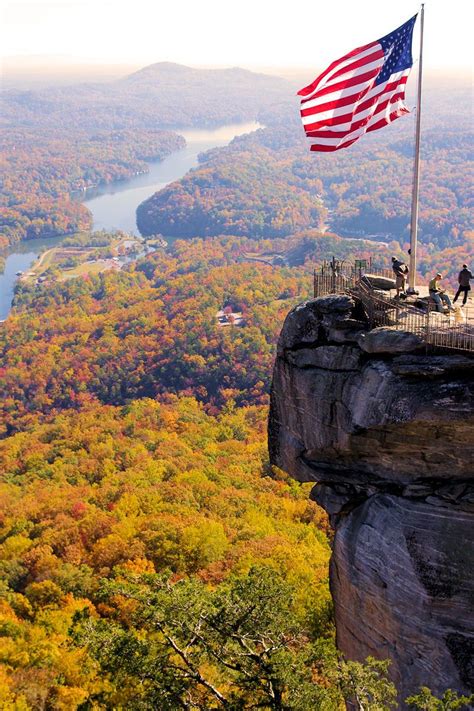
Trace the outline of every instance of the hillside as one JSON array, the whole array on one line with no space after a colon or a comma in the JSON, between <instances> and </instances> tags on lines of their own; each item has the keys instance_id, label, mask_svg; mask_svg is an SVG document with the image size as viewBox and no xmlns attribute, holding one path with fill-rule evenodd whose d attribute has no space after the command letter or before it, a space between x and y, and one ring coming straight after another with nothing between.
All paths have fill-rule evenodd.
<instances>
[{"instance_id":1,"label":"hillside","mask_svg":"<svg viewBox=\"0 0 474 711\"><path fill-rule=\"evenodd\" d=\"M0 698L9 708L73 710L85 707L176 710L190 701L201 711L221 708L220 696L245 709L257 703L270 709L275 688L291 711L321 707L340 711L354 690L384 703L394 695L383 663L347 664L336 655L327 577L329 550L326 518L319 506L307 501L307 492L269 466L266 449L267 391L275 338L286 310L310 290L310 268L247 263L245 253L258 251L259 243L231 238L176 242L170 250L155 253L118 273L20 287L14 310L0 328L2 438L0 442L0 637ZM216 312L227 304L243 312L244 324L222 329ZM297 262L327 238L307 237ZM175 645L186 647L185 658L176 659ZM244 663L240 657L243 643L252 651Z\"/></svg>"},{"instance_id":2,"label":"hillside","mask_svg":"<svg viewBox=\"0 0 474 711\"><path fill-rule=\"evenodd\" d=\"M290 301L308 287L309 273L244 262L239 258L241 250L256 247L252 243L241 244L235 239L177 242L169 252L160 251L115 274L109 273L63 282L52 280L40 285L20 283L14 309L5 323L0 325L0 417L3 433L27 426L29 421L60 412L64 407L80 409L91 403L122 405L135 398L165 396L170 392L196 396L202 402L219 408L231 397L238 405L266 403L274 342L278 326ZM227 330L218 327L217 312L228 304L244 314L245 327Z\"/></svg>"},{"instance_id":3,"label":"hillside","mask_svg":"<svg viewBox=\"0 0 474 711\"><path fill-rule=\"evenodd\" d=\"M242 584L254 567L273 587L273 601L287 617L286 634L299 628L295 659L309 650L308 633L333 648L326 580L328 552L325 517L317 506L305 500L304 491L284 481L276 481L266 475L265 408L248 408L211 418L193 399L185 398L161 405L151 400L137 400L126 408L98 407L79 414L66 412L48 425L32 425L28 432L0 442L1 589L0 612L0 703L5 708L74 710L86 702L98 708L157 708L151 694L169 709L181 708L180 698L202 699L208 691L173 669L173 651L160 641L129 595L141 591L153 595L166 580L176 588L171 610L175 617L188 596L187 625L197 624L199 611L209 610L212 589L231 612L230 586ZM244 699L266 695L264 682L249 691L237 675L222 676L226 668L210 657L203 675L230 694L233 688ZM144 654L139 665L158 664L161 655L167 656L168 672L156 671L146 685L128 652L119 653L120 640L127 636L132 649L137 643ZM188 650L195 664L201 664L206 647L195 639ZM265 607L265 596L254 585L253 604L260 598L261 615ZM106 591L107 585L130 586L124 595ZM311 681L302 673L292 684ZM205 708L215 708L209 694Z\"/></svg>"},{"instance_id":4,"label":"hillside","mask_svg":"<svg viewBox=\"0 0 474 711\"><path fill-rule=\"evenodd\" d=\"M130 177L136 173L148 171L148 161L162 159L185 145L184 138L168 131L150 130L94 131L42 128L19 128L13 126L1 132L0 139L1 156L0 164L3 169L4 178L0 200L0 250L3 242L10 245L22 240L68 234L83 230L90 230L92 226L92 217L86 206L80 203L79 198L86 189L102 183L108 183Z\"/></svg>"},{"instance_id":5,"label":"hillside","mask_svg":"<svg viewBox=\"0 0 474 711\"><path fill-rule=\"evenodd\" d=\"M312 295L312 272L315 262L331 252L344 259L371 255L388 264L391 252L385 247L307 231L295 240L290 251L284 253L285 241L275 243L295 267L277 263L273 266L254 260L257 253L268 252L271 243L253 241L235 236L176 242L166 251L160 250L116 273L106 272L68 281L57 281L53 275L40 285L23 281L18 286L13 309L6 322L0 325L0 436L27 427L30 421L42 420L58 413L64 408L80 409L93 403L123 405L139 397L165 398L170 393L194 396L214 412L231 399L239 406L267 404L274 347L285 313L297 301ZM244 327L219 328L216 313L228 305L243 315Z\"/></svg>"}]
</instances>

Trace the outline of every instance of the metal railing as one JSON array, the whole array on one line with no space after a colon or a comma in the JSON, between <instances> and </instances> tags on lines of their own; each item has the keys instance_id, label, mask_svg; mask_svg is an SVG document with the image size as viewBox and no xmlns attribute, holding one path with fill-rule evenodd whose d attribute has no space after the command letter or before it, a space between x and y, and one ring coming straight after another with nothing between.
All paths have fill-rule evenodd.
<instances>
[{"instance_id":1,"label":"metal railing","mask_svg":"<svg viewBox=\"0 0 474 711\"><path fill-rule=\"evenodd\" d=\"M385 294L380 291L374 292L369 279L364 279L365 274L360 272L357 268L349 266L338 269L328 268L326 263L319 271L314 273L314 297L342 293L351 295L363 304L370 328L381 326L389 326L398 330L408 331L416 334L429 346L474 353L474 309L470 306L465 306L447 314L437 312L434 304L428 303L422 306L410 305L392 298L389 291ZM394 278L390 270L369 268L371 274L378 277Z\"/></svg>"},{"instance_id":2,"label":"metal railing","mask_svg":"<svg viewBox=\"0 0 474 711\"><path fill-rule=\"evenodd\" d=\"M374 266L372 259L366 260L356 260L355 263L342 262L337 262L334 260L323 262L319 270L314 270L314 297L337 293L343 293L355 287L366 273L379 277L393 279L393 274L392 270L381 268Z\"/></svg>"},{"instance_id":3,"label":"metal railing","mask_svg":"<svg viewBox=\"0 0 474 711\"><path fill-rule=\"evenodd\" d=\"M474 353L474 308L463 306L460 311L460 318L456 321L456 314L450 314L448 319L437 313L433 308L429 307L426 330L424 340L429 344L438 348L445 348L466 351Z\"/></svg>"}]
</instances>

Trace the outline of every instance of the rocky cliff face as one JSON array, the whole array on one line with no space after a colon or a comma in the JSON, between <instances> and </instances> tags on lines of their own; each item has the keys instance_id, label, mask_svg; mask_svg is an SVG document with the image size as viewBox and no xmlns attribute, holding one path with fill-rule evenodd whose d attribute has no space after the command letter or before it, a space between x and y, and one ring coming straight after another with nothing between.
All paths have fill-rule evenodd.
<instances>
[{"instance_id":1,"label":"rocky cliff face","mask_svg":"<svg viewBox=\"0 0 474 711\"><path fill-rule=\"evenodd\" d=\"M361 308L345 295L318 298L295 308L288 316L280 337L272 387L269 433L270 461L300 481L315 481L312 497L328 511L335 533L330 575L335 608L338 646L349 659L364 660L368 655L392 659L391 674L403 699L423 684L440 693L449 687L465 692L474 688L474 486L473 359L459 355L426 355L417 336L385 329L367 330Z\"/></svg>"}]
</instances>

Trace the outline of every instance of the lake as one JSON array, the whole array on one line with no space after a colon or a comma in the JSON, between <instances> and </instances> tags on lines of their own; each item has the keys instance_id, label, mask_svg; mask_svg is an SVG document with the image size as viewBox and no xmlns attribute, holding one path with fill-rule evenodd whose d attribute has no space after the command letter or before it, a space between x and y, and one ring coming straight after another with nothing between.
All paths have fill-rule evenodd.
<instances>
[{"instance_id":1,"label":"lake","mask_svg":"<svg viewBox=\"0 0 474 711\"><path fill-rule=\"evenodd\" d=\"M231 124L212 130L197 129L193 130L175 130L185 138L187 144L185 148L169 156L160 162L149 163L150 172L126 180L108 184L87 191L82 201L93 214L93 230L105 229L110 230L118 229L131 233L138 234L135 211L138 205L154 193L164 188L168 184L181 178L191 169L198 166L198 154L210 149L228 144L234 137L255 131L263 126L255 122L241 124Z\"/></svg>"},{"instance_id":2,"label":"lake","mask_svg":"<svg viewBox=\"0 0 474 711\"><path fill-rule=\"evenodd\" d=\"M133 234L138 234L136 223L136 207L154 193L162 189L172 182L180 179L191 169L197 166L199 153L217 147L226 145L236 136L252 132L262 127L257 121L248 123L230 124L210 130L202 129L174 130L186 139L187 144L185 148L170 155L162 161L149 163L149 172L129 179L108 184L87 191L80 199L93 214L93 229L120 230ZM42 251L59 243L64 237L58 237L49 239L27 241L16 245L6 253L6 262L4 274L0 274L0 321L6 318L11 308L15 284L17 279L16 273L20 271L28 271Z\"/></svg>"},{"instance_id":3,"label":"lake","mask_svg":"<svg viewBox=\"0 0 474 711\"><path fill-rule=\"evenodd\" d=\"M26 272L31 267L38 257L41 252L59 243L65 237L56 237L52 238L24 241L17 244L13 247L4 255L6 258L5 270L0 276L0 321L4 320L7 316L10 310L13 298L15 284L17 279L17 271Z\"/></svg>"}]
</instances>

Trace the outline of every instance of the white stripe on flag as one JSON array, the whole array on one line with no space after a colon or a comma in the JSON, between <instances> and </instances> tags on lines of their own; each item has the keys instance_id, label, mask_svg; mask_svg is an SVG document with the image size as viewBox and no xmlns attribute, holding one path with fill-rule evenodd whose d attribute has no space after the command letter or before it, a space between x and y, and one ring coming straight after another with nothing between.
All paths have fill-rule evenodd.
<instances>
[{"instance_id":1,"label":"white stripe on flag","mask_svg":"<svg viewBox=\"0 0 474 711\"><path fill-rule=\"evenodd\" d=\"M352 119L345 124L339 124L333 129L340 131L350 127L354 120L360 120L371 113L376 103L362 111L358 110L358 105L364 103L377 97L381 98L385 92L387 85L392 83L408 75L409 70L405 70L404 72L400 72L393 75L385 82L372 88L361 100L352 105L336 108L322 112L317 112L301 118L304 126L314 123L319 123L332 118L346 115ZM397 93L404 88L405 84L398 84L390 90L390 94ZM329 131L332 126L327 126Z\"/></svg>"}]
</instances>

